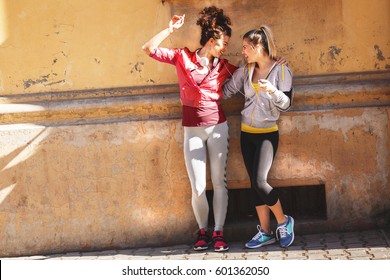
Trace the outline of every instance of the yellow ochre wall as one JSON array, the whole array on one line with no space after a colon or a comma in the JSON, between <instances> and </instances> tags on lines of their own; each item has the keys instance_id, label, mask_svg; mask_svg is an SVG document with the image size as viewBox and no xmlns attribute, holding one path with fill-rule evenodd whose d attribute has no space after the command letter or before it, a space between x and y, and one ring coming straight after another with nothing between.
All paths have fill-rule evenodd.
<instances>
[{"instance_id":1,"label":"yellow ochre wall","mask_svg":"<svg viewBox=\"0 0 390 280\"><path fill-rule=\"evenodd\" d=\"M172 66L159 63L146 56L141 49L142 44L168 25L172 14L186 14L186 24L163 42L162 46L199 48L199 29L195 23L198 13L204 6L215 5L223 9L232 19L233 35L225 57L237 65L242 63L240 37L248 30L266 23L273 29L280 56L286 57L294 73L295 100L292 110L282 115L280 122L280 147L270 175L270 183L278 187L325 185L327 219L310 223L296 222L297 235L304 232L361 229L388 225L390 204L389 168L390 164L390 1L384 0L236 0L228 1L162 0L131 1L123 0L0 0L0 256L8 256L191 243L196 224L190 204L191 194L183 159L183 131L176 73ZM240 153L239 140L241 96L223 102L230 126L230 148L228 164L228 184L230 189L247 188L249 184ZM236 232L227 226L226 234L229 239L237 238ZM247 237L253 234L252 227Z\"/></svg>"},{"instance_id":2,"label":"yellow ochre wall","mask_svg":"<svg viewBox=\"0 0 390 280\"><path fill-rule=\"evenodd\" d=\"M213 4L223 8L231 17L233 24L233 35L227 56L232 62L239 63L241 59L240 37L248 30L267 23L273 29L280 54L287 58L296 75L316 75L320 74L389 70L390 28L389 14L390 2L385 0L343 0L225 1L165 1L149 0L145 1L97 0L72 1L54 0L47 1L19 0L14 1L0 0L0 59L1 63L0 76L0 94L5 95L57 91L80 90L149 85L171 84L177 81L174 70L171 66L159 64L146 57L141 51L140 46L167 25L172 13L186 14L186 23L183 28L164 42L164 46L187 46L193 49L199 46L199 28L195 23L198 11L206 5Z\"/></svg>"}]
</instances>

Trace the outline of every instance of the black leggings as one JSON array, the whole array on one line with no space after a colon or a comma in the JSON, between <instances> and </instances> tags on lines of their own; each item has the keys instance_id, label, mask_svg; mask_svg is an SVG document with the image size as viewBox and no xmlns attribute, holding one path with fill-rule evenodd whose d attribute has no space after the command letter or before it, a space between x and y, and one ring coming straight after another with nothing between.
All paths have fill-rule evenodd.
<instances>
[{"instance_id":1,"label":"black leggings","mask_svg":"<svg viewBox=\"0 0 390 280\"><path fill-rule=\"evenodd\" d=\"M278 201L279 197L275 189L270 186L267 181L267 177L273 162L278 147L279 137L279 133L277 130L276 132L257 134L241 132L241 149L244 161L251 183L251 187L252 197L256 206L264 205L273 206Z\"/></svg>"}]
</instances>

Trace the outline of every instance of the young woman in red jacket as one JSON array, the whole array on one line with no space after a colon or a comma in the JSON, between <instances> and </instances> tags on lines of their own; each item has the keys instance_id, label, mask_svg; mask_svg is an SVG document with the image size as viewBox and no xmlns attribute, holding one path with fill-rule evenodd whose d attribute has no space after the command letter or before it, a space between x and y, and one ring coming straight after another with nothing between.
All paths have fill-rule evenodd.
<instances>
[{"instance_id":1,"label":"young woman in red jacket","mask_svg":"<svg viewBox=\"0 0 390 280\"><path fill-rule=\"evenodd\" d=\"M226 166L228 150L228 124L220 103L222 96L222 84L238 68L221 57L226 50L232 33L230 18L225 15L222 9L212 6L203 9L200 13L197 23L201 28L200 48L192 51L185 47L181 48L163 48L158 46L176 30L180 29L184 25L185 16L173 16L169 23L168 27L156 35L143 46L143 50L152 58L161 62L172 64L176 67L180 89L180 98L182 105L182 124L184 128L184 155L187 171L192 189L192 205L194 214L199 227L198 237L193 247L194 250L206 250L212 244L215 251L219 252L228 250L229 246L224 239L223 229L227 212L228 194L226 175ZM206 166L207 156L210 161L210 171L214 194L213 199L213 204L215 225L210 234L208 230L209 207L206 195Z\"/></svg>"}]
</instances>

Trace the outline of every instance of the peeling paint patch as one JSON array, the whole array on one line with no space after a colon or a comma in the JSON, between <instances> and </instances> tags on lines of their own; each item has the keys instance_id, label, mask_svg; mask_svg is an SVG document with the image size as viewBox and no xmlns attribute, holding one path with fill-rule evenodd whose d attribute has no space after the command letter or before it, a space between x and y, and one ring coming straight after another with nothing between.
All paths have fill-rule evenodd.
<instances>
[{"instance_id":1,"label":"peeling paint patch","mask_svg":"<svg viewBox=\"0 0 390 280\"><path fill-rule=\"evenodd\" d=\"M315 37L309 38L305 38L304 41L305 44L310 44L317 40L318 38L316 35Z\"/></svg>"},{"instance_id":2,"label":"peeling paint patch","mask_svg":"<svg viewBox=\"0 0 390 280\"><path fill-rule=\"evenodd\" d=\"M374 49L376 53L375 57L376 59L375 63L374 64L375 69L379 69L377 70L384 69L388 70L390 69L390 65L387 63L385 64L384 62L388 59L390 59L390 57L386 58L383 53L378 44L374 45Z\"/></svg>"},{"instance_id":3,"label":"peeling paint patch","mask_svg":"<svg viewBox=\"0 0 390 280\"><path fill-rule=\"evenodd\" d=\"M337 59L336 56L338 57L339 56L341 52L341 48L337 48L336 46L330 46L329 49L329 54L328 52L329 57L331 60L335 60Z\"/></svg>"},{"instance_id":4,"label":"peeling paint patch","mask_svg":"<svg viewBox=\"0 0 390 280\"><path fill-rule=\"evenodd\" d=\"M286 46L281 48L281 52L283 53L287 53L293 51L294 49L294 44L289 44L291 45L286 45Z\"/></svg>"},{"instance_id":5,"label":"peeling paint patch","mask_svg":"<svg viewBox=\"0 0 390 280\"><path fill-rule=\"evenodd\" d=\"M141 67L145 64L142 62L138 62L134 67L135 70L139 72L141 72L143 67Z\"/></svg>"},{"instance_id":6,"label":"peeling paint patch","mask_svg":"<svg viewBox=\"0 0 390 280\"><path fill-rule=\"evenodd\" d=\"M65 83L65 80L60 80L58 81L53 82L46 84L44 85L46 86L50 86L56 84Z\"/></svg>"},{"instance_id":7,"label":"peeling paint patch","mask_svg":"<svg viewBox=\"0 0 390 280\"><path fill-rule=\"evenodd\" d=\"M342 51L342 49L334 45L329 47L327 52L321 52L319 60L320 61L320 65L323 66L328 65L333 66L337 63L342 66L345 62L344 57L343 59L340 55Z\"/></svg>"},{"instance_id":8,"label":"peeling paint patch","mask_svg":"<svg viewBox=\"0 0 390 280\"><path fill-rule=\"evenodd\" d=\"M51 75L56 76L58 76L58 74L54 73L46 75L39 77L38 79L32 80L34 79L23 80L24 89L26 89L34 85L38 85L39 84L45 86L50 86L56 84L64 83L65 81L65 79L60 80L56 81L49 81L49 79Z\"/></svg>"},{"instance_id":9,"label":"peeling paint patch","mask_svg":"<svg viewBox=\"0 0 390 280\"><path fill-rule=\"evenodd\" d=\"M26 80L23 81L24 87L26 89L33 85L39 84L43 84L43 83L47 82L50 75L51 74L43 76L42 76L39 78L35 80L30 79Z\"/></svg>"},{"instance_id":10,"label":"peeling paint patch","mask_svg":"<svg viewBox=\"0 0 390 280\"><path fill-rule=\"evenodd\" d=\"M143 68L144 62L138 62L134 65L131 63L128 64L133 68L131 68L130 73L132 74L136 72L138 72L141 78L141 73L143 70Z\"/></svg>"},{"instance_id":11,"label":"peeling paint patch","mask_svg":"<svg viewBox=\"0 0 390 280\"><path fill-rule=\"evenodd\" d=\"M374 45L374 48L376 52L376 56L378 60L383 61L385 60L385 56L384 58L383 54L378 45Z\"/></svg>"}]
</instances>

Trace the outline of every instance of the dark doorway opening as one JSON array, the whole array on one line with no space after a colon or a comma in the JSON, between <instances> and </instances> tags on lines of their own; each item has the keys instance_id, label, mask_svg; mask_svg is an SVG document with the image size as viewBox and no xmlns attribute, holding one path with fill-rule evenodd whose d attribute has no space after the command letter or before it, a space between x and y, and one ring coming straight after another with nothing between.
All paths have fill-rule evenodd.
<instances>
[{"instance_id":1,"label":"dark doorway opening","mask_svg":"<svg viewBox=\"0 0 390 280\"><path fill-rule=\"evenodd\" d=\"M302 222L323 220L327 220L326 200L325 185L315 185L311 186L300 186L282 187L276 188L279 194L280 199L285 213L294 217L297 222ZM258 223L258 220L254 204L251 199L252 194L250 189L231 189L229 192L229 199L228 210L225 224L228 225L240 223L245 223L249 222ZM212 202L213 192L211 190L206 192L210 207L209 224L214 225ZM274 217L271 213L271 218L274 223Z\"/></svg>"}]
</instances>

